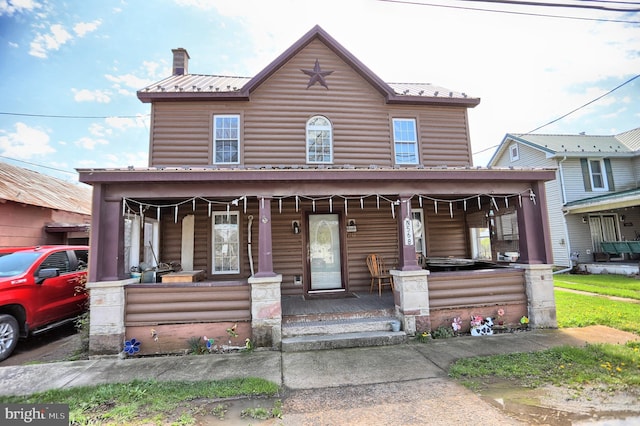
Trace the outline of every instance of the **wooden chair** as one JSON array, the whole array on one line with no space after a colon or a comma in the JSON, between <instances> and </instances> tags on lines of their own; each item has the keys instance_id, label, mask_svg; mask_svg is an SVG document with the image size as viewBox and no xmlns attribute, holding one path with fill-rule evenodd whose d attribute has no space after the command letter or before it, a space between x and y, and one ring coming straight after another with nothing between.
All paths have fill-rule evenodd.
<instances>
[{"instance_id":1,"label":"wooden chair","mask_svg":"<svg viewBox=\"0 0 640 426\"><path fill-rule=\"evenodd\" d=\"M383 286L390 286L391 289L394 290L393 278L386 267L385 267L383 258L375 254L371 254L367 256L367 264L371 277L371 281L370 294L373 290L376 280L378 284L379 297L381 297L381 290Z\"/></svg>"}]
</instances>

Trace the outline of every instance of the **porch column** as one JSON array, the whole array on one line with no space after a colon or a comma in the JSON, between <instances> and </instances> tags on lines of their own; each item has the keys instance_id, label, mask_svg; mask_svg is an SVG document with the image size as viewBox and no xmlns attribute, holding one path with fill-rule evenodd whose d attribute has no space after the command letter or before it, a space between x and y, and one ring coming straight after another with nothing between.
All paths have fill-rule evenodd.
<instances>
[{"instance_id":1,"label":"porch column","mask_svg":"<svg viewBox=\"0 0 640 426\"><path fill-rule=\"evenodd\" d=\"M547 210L546 197L544 182L533 182L532 189L535 196L533 199L525 194L522 197L522 206L517 208L518 213L519 245L520 255L518 263L531 264L549 264L553 263Z\"/></svg>"},{"instance_id":2,"label":"porch column","mask_svg":"<svg viewBox=\"0 0 640 426\"><path fill-rule=\"evenodd\" d=\"M399 256L399 269L403 271L414 271L423 269L417 263L411 211L411 196L401 195L400 198L400 211L398 216L399 240L400 251Z\"/></svg>"},{"instance_id":3,"label":"porch column","mask_svg":"<svg viewBox=\"0 0 640 426\"><path fill-rule=\"evenodd\" d=\"M275 277L276 275L273 270L272 236L271 217L271 198L263 197L259 199L259 230L258 235L259 239L258 268L258 272L253 276L258 277Z\"/></svg>"},{"instance_id":4,"label":"porch column","mask_svg":"<svg viewBox=\"0 0 640 426\"><path fill-rule=\"evenodd\" d=\"M251 313L252 339L255 345L259 347L268 347L279 348L281 343L281 326L282 320L281 297L281 289L282 275L278 274L271 277L251 277L247 280L251 286Z\"/></svg>"},{"instance_id":5,"label":"porch column","mask_svg":"<svg viewBox=\"0 0 640 426\"><path fill-rule=\"evenodd\" d=\"M125 325L124 321L125 305L125 286L130 283L138 282L138 279L131 278L126 280L114 281L90 282L86 284L90 297L89 351L90 355L114 355L121 352L124 344L125 336Z\"/></svg>"},{"instance_id":6,"label":"porch column","mask_svg":"<svg viewBox=\"0 0 640 426\"><path fill-rule=\"evenodd\" d=\"M557 322L553 280L553 273L551 265L514 264L513 266L524 270L525 285L528 302L528 315L530 328L557 328Z\"/></svg>"},{"instance_id":7,"label":"porch column","mask_svg":"<svg viewBox=\"0 0 640 426\"><path fill-rule=\"evenodd\" d=\"M110 199L105 196L106 188L100 184L93 184L93 190L90 249L88 275L88 282L114 281L125 277L124 260L120 254L124 252L124 222L122 218L122 198Z\"/></svg>"},{"instance_id":8,"label":"porch column","mask_svg":"<svg viewBox=\"0 0 640 426\"><path fill-rule=\"evenodd\" d=\"M431 330L428 282L427 278L430 272L420 268L416 270L403 271L395 270L390 271L393 277L394 285L394 295L396 314L402 324L402 329L409 335L414 335L418 332L429 331Z\"/></svg>"}]
</instances>

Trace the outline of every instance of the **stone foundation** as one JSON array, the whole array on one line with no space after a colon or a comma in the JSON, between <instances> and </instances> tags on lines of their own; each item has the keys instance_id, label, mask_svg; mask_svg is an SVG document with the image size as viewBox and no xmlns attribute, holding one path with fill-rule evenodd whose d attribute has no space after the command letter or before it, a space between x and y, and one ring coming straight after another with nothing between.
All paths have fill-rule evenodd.
<instances>
[{"instance_id":1,"label":"stone foundation","mask_svg":"<svg viewBox=\"0 0 640 426\"><path fill-rule=\"evenodd\" d=\"M124 321L125 301L124 287L130 283L140 282L138 279L128 279L124 280L87 283L86 287L89 291L90 307L89 355L117 354L123 350L125 331Z\"/></svg>"},{"instance_id":2,"label":"stone foundation","mask_svg":"<svg viewBox=\"0 0 640 426\"><path fill-rule=\"evenodd\" d=\"M252 340L255 346L260 347L265 347L280 348L282 338L281 327L282 322L281 289L282 275L279 274L272 277L250 277L248 281L251 286L251 310L252 320L251 324L252 332Z\"/></svg>"},{"instance_id":3,"label":"stone foundation","mask_svg":"<svg viewBox=\"0 0 640 426\"><path fill-rule=\"evenodd\" d=\"M429 296L427 278L429 271L425 270L417 270L407 271L391 270L390 272L393 277L395 291L394 298L396 306L396 313L402 324L402 329L409 335L415 335L417 330L422 331L431 330L430 319Z\"/></svg>"},{"instance_id":4,"label":"stone foundation","mask_svg":"<svg viewBox=\"0 0 640 426\"><path fill-rule=\"evenodd\" d=\"M529 326L532 328L557 328L557 322L553 280L552 266L545 264L517 264L513 266L524 270L525 285L528 302L528 310Z\"/></svg>"}]
</instances>

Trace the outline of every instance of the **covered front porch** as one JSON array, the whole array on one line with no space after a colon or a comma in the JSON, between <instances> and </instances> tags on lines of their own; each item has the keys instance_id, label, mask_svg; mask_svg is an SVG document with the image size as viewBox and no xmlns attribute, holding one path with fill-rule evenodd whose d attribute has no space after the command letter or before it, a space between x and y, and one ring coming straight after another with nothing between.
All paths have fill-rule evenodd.
<instances>
[{"instance_id":1,"label":"covered front porch","mask_svg":"<svg viewBox=\"0 0 640 426\"><path fill-rule=\"evenodd\" d=\"M147 169L127 170L81 171L81 180L94 186L94 233L91 244L90 272L92 353L119 353L125 340L135 337L151 349L171 339L183 344L193 337L215 334L224 337L225 330L234 329L236 343L248 339L257 346L280 348L292 318L303 321L306 316L296 308L329 310L349 306L348 312L366 312L364 301L385 304L386 327L397 320L405 337L448 323L452 315L493 315L498 306L507 306L514 316L528 314L534 327L555 327L554 295L549 296L550 265L544 182L554 176L552 171L540 170L517 171L470 169L350 170L277 170ZM505 250L513 251L515 223L519 233L516 243L518 262L510 267L475 271L431 271L418 264L416 253L436 257L472 258L469 221L488 223L507 210L513 217L499 227ZM158 265L179 263L183 270L203 271L203 280L195 282L141 282L130 276L127 250L144 255L147 244ZM370 278L365 259L370 252L382 255L390 264L396 290L376 299L369 296ZM139 229L138 248L126 244L126 220ZM159 236L157 245L147 243L145 230Z\"/></svg>"}]
</instances>

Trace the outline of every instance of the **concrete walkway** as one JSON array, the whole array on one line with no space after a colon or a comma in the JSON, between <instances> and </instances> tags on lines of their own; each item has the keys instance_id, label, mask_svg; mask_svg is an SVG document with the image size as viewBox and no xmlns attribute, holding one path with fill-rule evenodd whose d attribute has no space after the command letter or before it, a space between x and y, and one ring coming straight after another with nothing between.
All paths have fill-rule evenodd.
<instances>
[{"instance_id":1,"label":"concrete walkway","mask_svg":"<svg viewBox=\"0 0 640 426\"><path fill-rule=\"evenodd\" d=\"M154 357L121 359L114 357L72 362L0 367L0 395L19 395L45 391L49 389L153 379L161 381L181 380L192 381L247 377L260 377L278 384L284 388L285 412L284 424L316 424L320 425L343 424L494 424L497 420L505 424L518 424L470 391L447 378L447 368L458 359L477 356L536 351L562 345L582 346L586 343L623 343L640 337L603 326L593 326L579 329L540 330L480 337L469 336L431 341L425 344L413 343L391 346L285 353L276 351L258 350L253 352L216 355Z\"/></svg>"}]
</instances>

